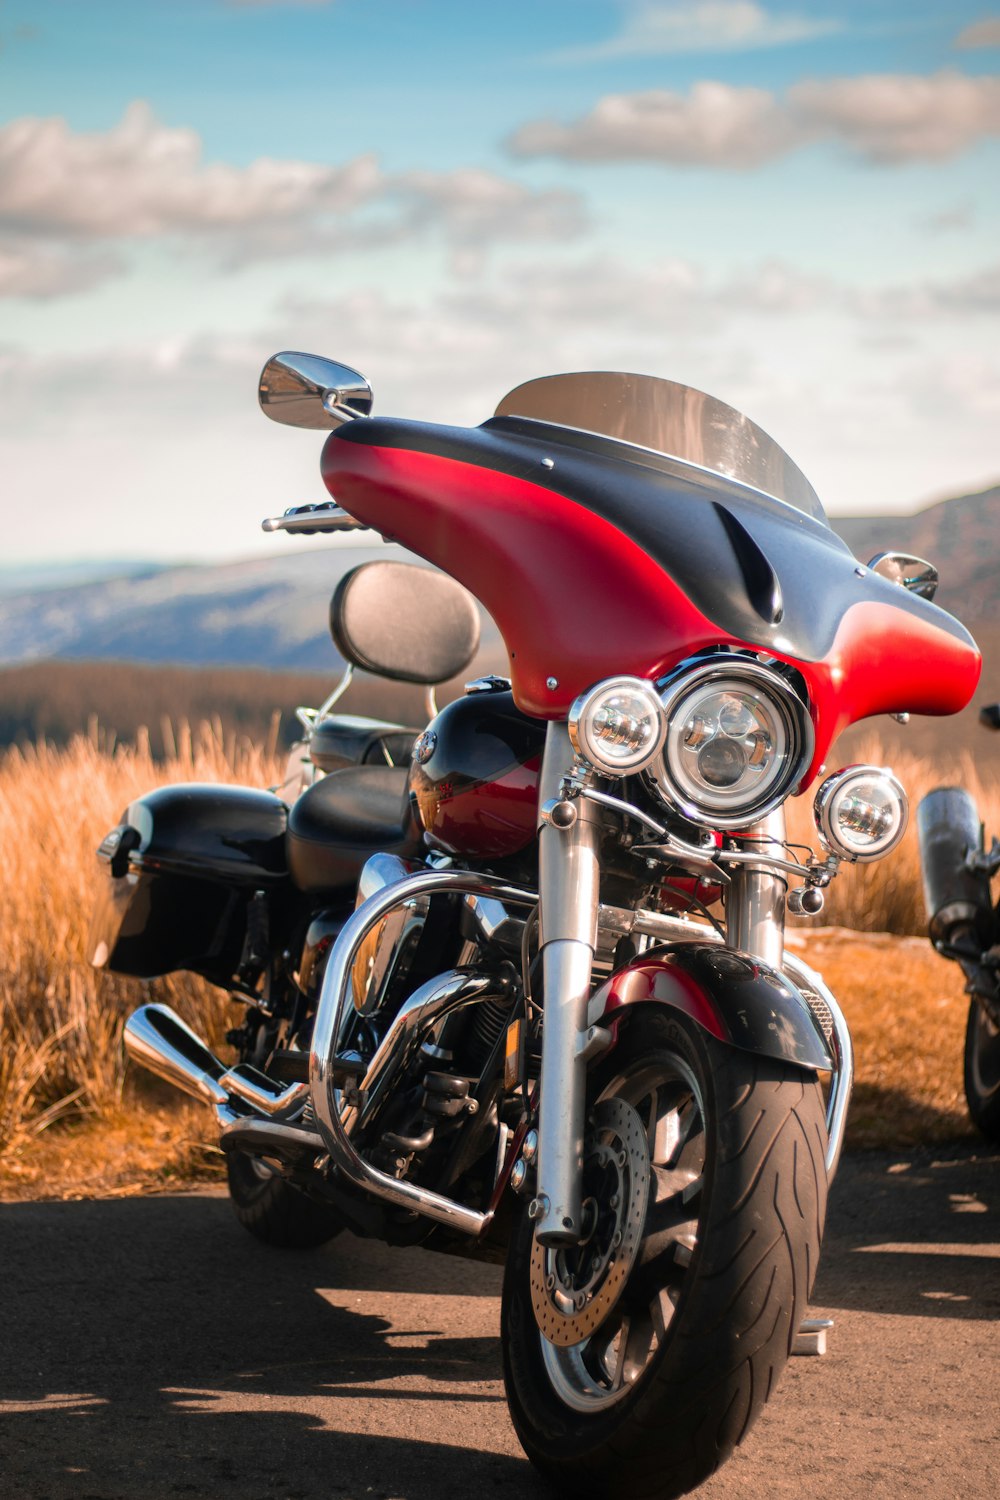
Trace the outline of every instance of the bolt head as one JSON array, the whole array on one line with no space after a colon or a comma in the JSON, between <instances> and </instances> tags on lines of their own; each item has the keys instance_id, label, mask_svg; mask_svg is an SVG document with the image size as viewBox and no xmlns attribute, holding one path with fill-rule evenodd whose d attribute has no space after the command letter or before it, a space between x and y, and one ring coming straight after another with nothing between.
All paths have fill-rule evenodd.
<instances>
[{"instance_id":1,"label":"bolt head","mask_svg":"<svg viewBox=\"0 0 1000 1500\"><path fill-rule=\"evenodd\" d=\"M533 1163L536 1158L538 1149L538 1134L536 1130L532 1129L526 1133L522 1146L522 1156L524 1161L529 1164Z\"/></svg>"},{"instance_id":2,"label":"bolt head","mask_svg":"<svg viewBox=\"0 0 1000 1500\"><path fill-rule=\"evenodd\" d=\"M523 1191L526 1184L528 1173L527 1165L523 1159L518 1159L514 1164L511 1172L510 1183L514 1192L519 1193Z\"/></svg>"},{"instance_id":3,"label":"bolt head","mask_svg":"<svg viewBox=\"0 0 1000 1500\"><path fill-rule=\"evenodd\" d=\"M558 689L558 679L553 676L549 676L546 680L546 687L551 691Z\"/></svg>"}]
</instances>

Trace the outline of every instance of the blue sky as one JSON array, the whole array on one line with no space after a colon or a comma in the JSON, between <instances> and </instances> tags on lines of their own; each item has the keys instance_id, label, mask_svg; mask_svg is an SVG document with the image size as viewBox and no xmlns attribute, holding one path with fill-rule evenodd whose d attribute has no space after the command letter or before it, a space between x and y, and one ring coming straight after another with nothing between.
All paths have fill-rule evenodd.
<instances>
[{"instance_id":1,"label":"blue sky","mask_svg":"<svg viewBox=\"0 0 1000 1500\"><path fill-rule=\"evenodd\" d=\"M1000 212L1000 16L977 4L769 4L746 0L512 0L499 7L436 0L183 0L138 6L117 0L0 2L0 368L5 374L0 424L7 563L99 556L226 556L275 545L258 537L259 516L319 495L316 437L274 429L255 410L255 373L274 348L303 346L357 365L371 378L380 412L444 421L479 422L513 383L561 368L633 368L698 385L744 409L790 450L834 513L905 509L997 478L1000 422Z\"/></svg>"}]
</instances>

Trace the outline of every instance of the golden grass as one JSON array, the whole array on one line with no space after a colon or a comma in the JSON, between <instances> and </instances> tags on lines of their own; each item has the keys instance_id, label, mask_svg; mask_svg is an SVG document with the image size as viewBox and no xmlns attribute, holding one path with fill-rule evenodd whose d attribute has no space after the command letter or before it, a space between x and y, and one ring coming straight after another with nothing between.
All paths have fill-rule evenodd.
<instances>
[{"instance_id":1,"label":"golden grass","mask_svg":"<svg viewBox=\"0 0 1000 1500\"><path fill-rule=\"evenodd\" d=\"M42 744L26 749L11 748L0 759L0 846L3 850L3 899L0 903L0 1159L18 1154L32 1138L56 1124L121 1118L125 1069L120 1035L126 1016L143 998L165 999L217 1045L221 1042L232 1012L218 990L189 975L174 975L148 984L93 970L87 961L86 943L96 879L107 878L94 856L97 845L131 799L157 785L179 781L237 781L262 786L279 778L275 755L206 722L194 734L184 721L175 730L173 758L156 764L143 735L135 747L103 745L96 728L61 751Z\"/></svg>"},{"instance_id":2,"label":"golden grass","mask_svg":"<svg viewBox=\"0 0 1000 1500\"><path fill-rule=\"evenodd\" d=\"M220 991L186 974L147 983L96 972L87 963L86 942L95 880L106 877L94 857L97 844L131 799L157 785L179 781L275 783L282 772L272 745L263 749L207 723L193 731L183 722L174 730L172 758L155 763L141 733L135 747L103 743L96 729L59 751L44 744L0 755L0 847L4 852L4 887L0 910L0 1197L124 1192L175 1184L218 1171L209 1112L182 1103L170 1114L166 1094L154 1081L126 1081L120 1034L128 1012L145 999L160 998L175 1007L217 1048L240 1011ZM826 973L855 1030L860 1081L849 1139L855 1146L945 1140L969 1130L961 1093L961 1048L966 1006L957 969L936 957L926 942L915 833L912 827L899 851L883 862L843 872L833 886L822 920L853 932L812 934L802 923L793 941L804 941L807 959ZM970 787L991 830L1000 830L1000 793L996 784L983 785L969 761L949 779ZM945 776L923 762L896 754L895 766L914 804ZM791 805L790 836L814 845L810 797ZM859 939L863 932L919 936L921 940ZM863 759L884 763L878 742L865 746Z\"/></svg>"}]
</instances>

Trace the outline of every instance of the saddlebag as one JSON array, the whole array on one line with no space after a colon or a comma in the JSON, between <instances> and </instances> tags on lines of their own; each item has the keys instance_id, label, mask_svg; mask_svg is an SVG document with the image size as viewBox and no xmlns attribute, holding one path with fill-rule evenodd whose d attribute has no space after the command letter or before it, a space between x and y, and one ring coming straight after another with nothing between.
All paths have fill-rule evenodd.
<instances>
[{"instance_id":1,"label":"saddlebag","mask_svg":"<svg viewBox=\"0 0 1000 1500\"><path fill-rule=\"evenodd\" d=\"M285 849L286 806L274 794L252 788L186 783L162 788L133 802L96 851L103 867L87 953L93 965L146 979L184 968L201 974L217 983L226 984L246 960L248 913L254 898L278 891L287 880Z\"/></svg>"}]
</instances>

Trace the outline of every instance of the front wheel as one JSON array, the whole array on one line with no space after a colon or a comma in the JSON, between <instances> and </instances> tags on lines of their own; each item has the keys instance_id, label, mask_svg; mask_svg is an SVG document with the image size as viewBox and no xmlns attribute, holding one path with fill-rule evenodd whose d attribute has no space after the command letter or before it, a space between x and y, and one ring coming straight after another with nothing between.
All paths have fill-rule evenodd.
<instances>
[{"instance_id":1,"label":"front wheel","mask_svg":"<svg viewBox=\"0 0 1000 1500\"><path fill-rule=\"evenodd\" d=\"M984 1006L979 1000L973 999L970 1005L966 1035L964 1066L965 1092L971 1117L982 1133L990 1140L1000 1143L1000 1029L993 1023Z\"/></svg>"},{"instance_id":2,"label":"front wheel","mask_svg":"<svg viewBox=\"0 0 1000 1500\"><path fill-rule=\"evenodd\" d=\"M682 1016L654 1011L634 1015L618 1046L593 1077L582 1183L587 1240L581 1247L544 1249L533 1242L532 1225L523 1214L512 1240L503 1287L502 1318L505 1384L513 1421L527 1455L560 1489L575 1495L672 1497L698 1486L726 1459L753 1423L785 1365L815 1277L826 1207L824 1110L818 1081L810 1072L722 1045Z\"/></svg>"}]
</instances>

